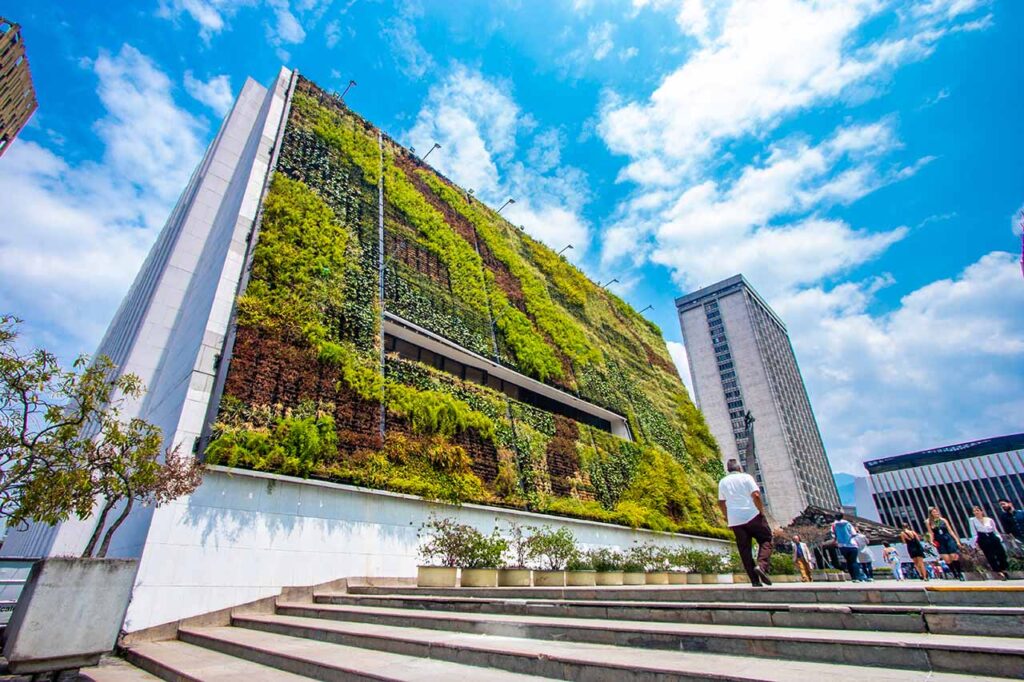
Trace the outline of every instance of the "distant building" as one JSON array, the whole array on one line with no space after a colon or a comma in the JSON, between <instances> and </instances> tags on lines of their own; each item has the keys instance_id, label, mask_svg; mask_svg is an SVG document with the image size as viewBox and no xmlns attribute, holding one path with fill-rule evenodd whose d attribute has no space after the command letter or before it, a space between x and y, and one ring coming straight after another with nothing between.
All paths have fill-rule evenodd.
<instances>
[{"instance_id":1,"label":"distant building","mask_svg":"<svg viewBox=\"0 0 1024 682\"><path fill-rule=\"evenodd\" d=\"M810 506L839 510L841 505L833 476L785 325L741 274L677 299L676 304L687 352L696 401L720 447L724 458L737 458L755 475L764 492L770 514L781 524L787 524ZM749 414L753 418L754 462L747 462Z\"/></svg>"},{"instance_id":2,"label":"distant building","mask_svg":"<svg viewBox=\"0 0 1024 682\"><path fill-rule=\"evenodd\" d=\"M0 155L1 157L38 107L25 48L19 25L0 16Z\"/></svg>"},{"instance_id":3,"label":"distant building","mask_svg":"<svg viewBox=\"0 0 1024 682\"><path fill-rule=\"evenodd\" d=\"M908 523L921 533L929 507L937 506L946 518L952 521L960 533L965 533L972 506L979 503L993 519L997 516L999 498L1009 498L1019 509L1024 505L1024 433L1010 435L951 445L866 462L874 499L883 522L892 525Z\"/></svg>"}]
</instances>

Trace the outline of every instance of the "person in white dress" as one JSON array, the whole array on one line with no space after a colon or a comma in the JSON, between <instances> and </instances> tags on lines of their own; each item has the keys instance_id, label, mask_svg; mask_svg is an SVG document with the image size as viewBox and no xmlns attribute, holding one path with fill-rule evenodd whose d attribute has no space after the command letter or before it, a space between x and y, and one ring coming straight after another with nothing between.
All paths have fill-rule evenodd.
<instances>
[{"instance_id":1,"label":"person in white dress","mask_svg":"<svg viewBox=\"0 0 1024 682\"><path fill-rule=\"evenodd\" d=\"M969 520L969 526L971 530L973 542L984 554L992 570L1004 580L1008 578L1007 574L1008 564L1007 555L994 520L986 515L980 506L976 505L973 508L973 515Z\"/></svg>"}]
</instances>

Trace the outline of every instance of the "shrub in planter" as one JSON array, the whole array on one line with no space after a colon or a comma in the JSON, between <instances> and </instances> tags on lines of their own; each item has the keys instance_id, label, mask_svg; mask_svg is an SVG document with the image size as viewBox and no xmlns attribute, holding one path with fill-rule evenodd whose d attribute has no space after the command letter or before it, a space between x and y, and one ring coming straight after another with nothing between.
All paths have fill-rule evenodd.
<instances>
[{"instance_id":1,"label":"shrub in planter","mask_svg":"<svg viewBox=\"0 0 1024 682\"><path fill-rule=\"evenodd\" d=\"M461 568L461 586L466 587L496 587L498 583L498 568L502 563L502 556L508 548L508 543L495 528L490 536L486 536L475 529L471 529L466 535L458 563Z\"/></svg>"},{"instance_id":2,"label":"shrub in planter","mask_svg":"<svg viewBox=\"0 0 1024 682\"><path fill-rule=\"evenodd\" d=\"M566 584L569 586L592 586L596 585L596 571L588 554L583 552L577 552L567 563Z\"/></svg>"},{"instance_id":3,"label":"shrub in planter","mask_svg":"<svg viewBox=\"0 0 1024 682\"><path fill-rule=\"evenodd\" d=\"M550 526L545 526L536 530L527 540L527 559L537 567L534 573L534 584L540 586L565 586L565 569L568 561L577 554L575 538L571 531L564 527L554 531Z\"/></svg>"},{"instance_id":4,"label":"shrub in planter","mask_svg":"<svg viewBox=\"0 0 1024 682\"><path fill-rule=\"evenodd\" d=\"M601 548L588 551L588 556L591 563L596 572L595 580L597 585L606 586L617 586L623 584L623 565L624 559L621 553L609 548Z\"/></svg>"},{"instance_id":5,"label":"shrub in planter","mask_svg":"<svg viewBox=\"0 0 1024 682\"><path fill-rule=\"evenodd\" d=\"M506 533L507 541L507 547L505 551L503 567L498 571L498 586L528 587L532 585L532 572L528 565L528 553L527 540L535 528L515 523L509 523Z\"/></svg>"},{"instance_id":6,"label":"shrub in planter","mask_svg":"<svg viewBox=\"0 0 1024 682\"><path fill-rule=\"evenodd\" d=\"M642 559L638 557L632 551L624 557L622 564L623 576L623 585L642 585L646 584L646 578L645 565Z\"/></svg>"},{"instance_id":7,"label":"shrub in planter","mask_svg":"<svg viewBox=\"0 0 1024 682\"><path fill-rule=\"evenodd\" d=\"M467 537L470 532L480 533L467 524L460 524L450 518L439 518L432 515L428 521L421 525L418 534L420 541L418 552L420 563L417 572L417 585L421 587L454 587L456 582L457 568L463 555Z\"/></svg>"},{"instance_id":8,"label":"shrub in planter","mask_svg":"<svg viewBox=\"0 0 1024 682\"><path fill-rule=\"evenodd\" d=\"M791 578L796 572L796 566L792 556L788 553L774 552L770 558L769 571L769 575L781 578L780 582L792 582Z\"/></svg>"}]
</instances>

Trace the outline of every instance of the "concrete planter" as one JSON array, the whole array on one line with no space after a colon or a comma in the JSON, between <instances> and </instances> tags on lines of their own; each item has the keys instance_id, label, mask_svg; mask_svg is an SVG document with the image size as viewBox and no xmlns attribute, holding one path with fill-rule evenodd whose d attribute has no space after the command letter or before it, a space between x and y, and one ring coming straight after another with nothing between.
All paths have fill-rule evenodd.
<instances>
[{"instance_id":1,"label":"concrete planter","mask_svg":"<svg viewBox=\"0 0 1024 682\"><path fill-rule=\"evenodd\" d=\"M417 566L417 587L455 587L457 579L457 569L453 567L445 567Z\"/></svg>"},{"instance_id":2,"label":"concrete planter","mask_svg":"<svg viewBox=\"0 0 1024 682\"><path fill-rule=\"evenodd\" d=\"M10 672L18 675L55 671L72 670L97 664L101 656L114 648L131 597L138 561L126 559L95 559L49 558L34 564L5 632L3 655L7 660Z\"/></svg>"},{"instance_id":3,"label":"concrete planter","mask_svg":"<svg viewBox=\"0 0 1024 682\"><path fill-rule=\"evenodd\" d=\"M787 574L781 574L777 575L769 575L770 579L775 583L787 583L794 582L794 576Z\"/></svg>"},{"instance_id":4,"label":"concrete planter","mask_svg":"<svg viewBox=\"0 0 1024 682\"><path fill-rule=\"evenodd\" d=\"M726 574L718 574L718 580L719 584L734 584L734 575L730 573Z\"/></svg>"},{"instance_id":5,"label":"concrete planter","mask_svg":"<svg viewBox=\"0 0 1024 682\"><path fill-rule=\"evenodd\" d=\"M811 575L812 581L817 582L823 582L828 580L828 575L825 571L821 570L812 570Z\"/></svg>"},{"instance_id":6,"label":"concrete planter","mask_svg":"<svg viewBox=\"0 0 1024 682\"><path fill-rule=\"evenodd\" d=\"M1024 571L1008 571L1007 573L1008 579L1013 580L1024 580Z\"/></svg>"},{"instance_id":7,"label":"concrete planter","mask_svg":"<svg viewBox=\"0 0 1024 682\"><path fill-rule=\"evenodd\" d=\"M719 574L701 574L701 584L719 584Z\"/></svg>"},{"instance_id":8,"label":"concrete planter","mask_svg":"<svg viewBox=\"0 0 1024 682\"><path fill-rule=\"evenodd\" d=\"M746 575L746 573L732 573L733 583L739 584L742 583L751 583L749 576Z\"/></svg>"},{"instance_id":9,"label":"concrete planter","mask_svg":"<svg viewBox=\"0 0 1024 682\"><path fill-rule=\"evenodd\" d=\"M498 586L498 570L490 568L461 568L460 584L462 587L481 588L493 588Z\"/></svg>"},{"instance_id":10,"label":"concrete planter","mask_svg":"<svg viewBox=\"0 0 1024 682\"><path fill-rule=\"evenodd\" d=\"M573 586L587 587L596 585L596 571L592 570L571 570L566 573L566 585Z\"/></svg>"},{"instance_id":11,"label":"concrete planter","mask_svg":"<svg viewBox=\"0 0 1024 682\"><path fill-rule=\"evenodd\" d=\"M669 576L667 572L663 571L645 572L645 584L652 585L669 585Z\"/></svg>"},{"instance_id":12,"label":"concrete planter","mask_svg":"<svg viewBox=\"0 0 1024 682\"><path fill-rule=\"evenodd\" d=\"M672 585L682 585L687 584L687 580L689 574L677 571L673 571L668 573L668 583Z\"/></svg>"},{"instance_id":13,"label":"concrete planter","mask_svg":"<svg viewBox=\"0 0 1024 682\"><path fill-rule=\"evenodd\" d=\"M565 571L545 570L535 570L533 573L534 586L541 587L565 587L566 574Z\"/></svg>"},{"instance_id":14,"label":"concrete planter","mask_svg":"<svg viewBox=\"0 0 1024 682\"><path fill-rule=\"evenodd\" d=\"M507 568L498 570L498 586L505 587L530 587L532 584L532 573L530 569L512 568Z\"/></svg>"},{"instance_id":15,"label":"concrete planter","mask_svg":"<svg viewBox=\"0 0 1024 682\"><path fill-rule=\"evenodd\" d=\"M597 572L595 578L596 585L601 586L619 586L623 585L623 571L606 571L604 572Z\"/></svg>"},{"instance_id":16,"label":"concrete planter","mask_svg":"<svg viewBox=\"0 0 1024 682\"><path fill-rule=\"evenodd\" d=\"M642 572L623 572L623 585L631 585L633 586L646 584L646 575Z\"/></svg>"},{"instance_id":17,"label":"concrete planter","mask_svg":"<svg viewBox=\"0 0 1024 682\"><path fill-rule=\"evenodd\" d=\"M686 584L691 585L702 584L702 575L697 573L687 573L686 576Z\"/></svg>"}]
</instances>

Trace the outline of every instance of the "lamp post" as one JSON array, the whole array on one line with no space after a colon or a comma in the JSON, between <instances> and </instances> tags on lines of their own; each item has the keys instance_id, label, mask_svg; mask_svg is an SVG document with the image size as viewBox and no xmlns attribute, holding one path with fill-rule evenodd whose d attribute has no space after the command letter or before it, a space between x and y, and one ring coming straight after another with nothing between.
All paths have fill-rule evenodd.
<instances>
[{"instance_id":1,"label":"lamp post","mask_svg":"<svg viewBox=\"0 0 1024 682\"><path fill-rule=\"evenodd\" d=\"M572 244L568 244L559 251L558 251L556 255L560 256L567 250L572 249L574 248Z\"/></svg>"},{"instance_id":2,"label":"lamp post","mask_svg":"<svg viewBox=\"0 0 1024 682\"><path fill-rule=\"evenodd\" d=\"M434 150L442 148L439 143L435 142L429 151L423 155L420 159L422 163Z\"/></svg>"},{"instance_id":3,"label":"lamp post","mask_svg":"<svg viewBox=\"0 0 1024 682\"><path fill-rule=\"evenodd\" d=\"M600 286L598 287L603 289L614 283L618 283L619 281L620 280L614 278L610 280L609 281L599 285Z\"/></svg>"},{"instance_id":4,"label":"lamp post","mask_svg":"<svg viewBox=\"0 0 1024 682\"><path fill-rule=\"evenodd\" d=\"M515 204L515 200L513 198L509 198L496 212L499 213L506 207L511 204Z\"/></svg>"},{"instance_id":5,"label":"lamp post","mask_svg":"<svg viewBox=\"0 0 1024 682\"><path fill-rule=\"evenodd\" d=\"M356 81L350 80L347 85L345 89L340 96L339 99L344 100L345 95L346 95L350 88L357 85Z\"/></svg>"},{"instance_id":6,"label":"lamp post","mask_svg":"<svg viewBox=\"0 0 1024 682\"><path fill-rule=\"evenodd\" d=\"M650 304L639 312L638 314L641 314L648 310L653 308L654 307L653 304Z\"/></svg>"}]
</instances>

